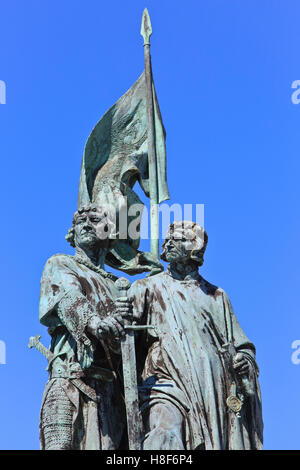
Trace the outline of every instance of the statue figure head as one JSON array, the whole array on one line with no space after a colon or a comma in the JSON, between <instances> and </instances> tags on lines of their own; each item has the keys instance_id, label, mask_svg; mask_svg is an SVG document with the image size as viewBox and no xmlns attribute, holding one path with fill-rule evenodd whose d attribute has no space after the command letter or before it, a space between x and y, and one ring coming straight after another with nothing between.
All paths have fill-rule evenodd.
<instances>
[{"instance_id":1,"label":"statue figure head","mask_svg":"<svg viewBox=\"0 0 300 470\"><path fill-rule=\"evenodd\" d=\"M162 246L161 259L171 263L176 263L180 262L185 264L192 262L200 266L204 263L204 254L208 240L207 234L203 227L191 221L178 221L171 224L170 225L167 232L166 238Z\"/></svg>"},{"instance_id":2,"label":"statue figure head","mask_svg":"<svg viewBox=\"0 0 300 470\"><path fill-rule=\"evenodd\" d=\"M94 204L89 204L78 209L74 214L72 224L72 228L70 228L65 238L70 243L72 247L78 247L84 249L109 248L112 244L116 237L115 226L109 213L103 206L98 206Z\"/></svg>"}]
</instances>

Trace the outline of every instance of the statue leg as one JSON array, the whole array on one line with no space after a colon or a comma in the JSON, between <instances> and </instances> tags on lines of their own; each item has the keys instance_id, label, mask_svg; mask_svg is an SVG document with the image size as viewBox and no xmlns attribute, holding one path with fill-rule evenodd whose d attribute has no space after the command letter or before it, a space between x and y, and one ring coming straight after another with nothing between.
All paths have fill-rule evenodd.
<instances>
[{"instance_id":1,"label":"statue leg","mask_svg":"<svg viewBox=\"0 0 300 470\"><path fill-rule=\"evenodd\" d=\"M72 430L73 414L75 410L74 406L67 396L63 387L63 381L68 381L65 379L56 379L48 392L42 407L40 422L42 450L67 450L72 449Z\"/></svg>"},{"instance_id":2,"label":"statue leg","mask_svg":"<svg viewBox=\"0 0 300 470\"><path fill-rule=\"evenodd\" d=\"M143 450L185 450L182 437L183 421L182 414L176 406L169 402L161 402L153 405L150 409L148 420L148 425L149 431L146 435L143 446Z\"/></svg>"}]
</instances>

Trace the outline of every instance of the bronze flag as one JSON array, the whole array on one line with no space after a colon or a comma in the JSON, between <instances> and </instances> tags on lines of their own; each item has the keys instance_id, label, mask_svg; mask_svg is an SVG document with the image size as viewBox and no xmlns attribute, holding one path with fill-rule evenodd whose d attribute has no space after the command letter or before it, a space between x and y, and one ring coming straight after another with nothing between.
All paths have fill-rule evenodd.
<instances>
[{"instance_id":1,"label":"bronze flag","mask_svg":"<svg viewBox=\"0 0 300 470\"><path fill-rule=\"evenodd\" d=\"M106 257L106 264L129 274L135 274L150 270L152 274L162 270L162 266L156 257L150 253L138 251L140 240L140 226L142 215L143 203L133 189L134 185L138 181L145 195L149 198L149 180L148 157L146 93L145 74L144 72L134 84L103 116L93 129L87 141L84 151L79 188L78 207L86 205L92 202L98 205L108 205L116 210L117 222L121 223L119 215L121 207L127 207L127 228L132 221L137 230L137 236L132 237L128 233L126 238L119 238ZM158 202L161 203L169 198L166 174L166 163L165 132L155 91L154 84L152 84L154 111L155 137L157 174ZM128 212L133 204L140 204L141 211L129 216ZM118 227L119 231L124 235L124 227Z\"/></svg>"}]
</instances>

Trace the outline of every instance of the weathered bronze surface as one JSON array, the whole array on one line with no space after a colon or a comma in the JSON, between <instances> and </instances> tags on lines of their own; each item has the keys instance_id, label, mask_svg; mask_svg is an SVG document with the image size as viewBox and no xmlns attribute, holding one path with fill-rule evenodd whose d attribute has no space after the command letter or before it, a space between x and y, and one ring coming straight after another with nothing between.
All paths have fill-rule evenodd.
<instances>
[{"instance_id":1,"label":"weathered bronze surface","mask_svg":"<svg viewBox=\"0 0 300 470\"><path fill-rule=\"evenodd\" d=\"M75 247L75 257L59 254L52 257L46 263L41 282L40 309L40 322L48 327L51 338L51 345L48 357L49 380L46 386L42 403L40 422L41 448L46 450L59 449L118 449L122 444L122 439L125 428L125 413L121 390L122 385L119 378L120 360L120 338L124 333L124 318L130 316L130 307L124 314L125 302L122 314L115 309L114 300L119 296L115 284L116 277L104 271L104 259L110 244L110 239L102 239L99 235L107 226L107 219L99 206L86 206L74 214L72 230L68 233ZM47 355L38 344L36 339L30 343Z\"/></svg>"},{"instance_id":2,"label":"weathered bronze surface","mask_svg":"<svg viewBox=\"0 0 300 470\"><path fill-rule=\"evenodd\" d=\"M169 263L165 273L158 258L158 227L157 204L169 198L166 176L165 134L153 84L150 53L151 22L146 9L142 21L145 56L145 71L132 87L99 121L88 138L83 157L77 210L66 238L75 249L75 255L56 254L47 261L42 275L39 314L41 323L46 326L51 337L50 350L41 344L39 336L31 337L28 346L37 348L48 360L49 377L42 401L40 420L40 434L41 448L46 450L63 449L130 450L261 449L263 428L260 392L254 346L240 327L228 297L224 291L206 281L197 271L202 264L208 238L203 228L193 222L174 222L169 228L160 258ZM151 253L138 252L139 238L119 236L133 219L139 227L142 213L131 216L121 226L122 207L128 213L133 205L141 202L132 189L138 180L146 196L150 195L151 215ZM130 274L149 271L152 276L135 282L127 293L130 283L105 271L105 264Z\"/></svg>"},{"instance_id":3,"label":"weathered bronze surface","mask_svg":"<svg viewBox=\"0 0 300 470\"><path fill-rule=\"evenodd\" d=\"M121 345L123 369L124 391L128 436L128 444L130 450L140 450L142 438L142 423L139 408L139 401L137 383L136 356L135 347L134 330L129 330L125 336L121 340ZM119 301L127 296L127 291L130 287L130 282L125 278L119 278L115 283L120 295ZM125 322L126 327L130 326Z\"/></svg>"},{"instance_id":4,"label":"weathered bronze surface","mask_svg":"<svg viewBox=\"0 0 300 470\"><path fill-rule=\"evenodd\" d=\"M233 311L228 297L224 291L206 281L198 272L198 267L202 264L208 236L201 227L192 222L176 222L170 226L161 257L169 262L168 271L134 283L130 291L134 304L134 318L155 327L141 336L137 352L142 380L140 391L145 424L145 437L143 449L148 450L208 449L212 450L233 449L262 449L262 421L260 391L258 381L258 370L255 360L255 348L241 328Z\"/></svg>"},{"instance_id":5,"label":"weathered bronze surface","mask_svg":"<svg viewBox=\"0 0 300 470\"><path fill-rule=\"evenodd\" d=\"M130 274L134 274L150 271L154 274L163 270L158 258L158 235L157 204L169 198L166 176L165 132L151 75L148 70L150 66L149 59L145 71L126 94L121 97L106 113L95 126L86 143L82 164L79 191L78 206L93 202L97 204L109 206L117 216L117 226L121 236L111 249L107 252L106 264ZM138 180L146 196L150 195L151 209L151 215L156 210L156 218L151 217L151 233L155 239L155 249L151 246L151 253L138 251L139 243L139 229L142 217L143 203L132 188ZM137 227L138 236L132 237L130 232L126 234L129 223ZM121 221L125 214L128 224ZM133 208L139 206L136 214ZM155 226L155 235L152 234Z\"/></svg>"}]
</instances>

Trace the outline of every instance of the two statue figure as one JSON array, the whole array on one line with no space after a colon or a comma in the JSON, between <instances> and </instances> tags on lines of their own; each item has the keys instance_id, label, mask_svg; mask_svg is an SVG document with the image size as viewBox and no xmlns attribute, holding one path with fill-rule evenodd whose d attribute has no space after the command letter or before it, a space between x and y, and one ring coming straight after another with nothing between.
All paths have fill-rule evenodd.
<instances>
[{"instance_id":1,"label":"two statue figure","mask_svg":"<svg viewBox=\"0 0 300 470\"><path fill-rule=\"evenodd\" d=\"M145 324L153 327L135 333L140 412L143 418L143 434L140 449L156 450L167 449L179 450L212 449L260 449L262 445L262 428L261 405L255 349L241 328L224 291L206 281L197 270L203 263L208 237L203 228L192 222L175 222L170 225L160 258L169 263L166 271L137 281L132 285L127 297L120 298L114 282L117 278L104 270L105 256L114 240L102 233L113 234L114 227L103 207L90 204L76 211L67 239L75 249L75 256L59 254L50 258L46 264L41 281L40 320L47 327L52 339L49 362L49 380L45 388L40 417L41 449L92 449L115 450L128 448L120 343L126 334L125 323Z\"/></svg>"},{"instance_id":2,"label":"two statue figure","mask_svg":"<svg viewBox=\"0 0 300 470\"><path fill-rule=\"evenodd\" d=\"M132 448L131 428L139 427L134 447L147 450L262 449L262 413L254 346L244 333L233 311L228 297L224 291L206 281L198 271L203 262L208 238L204 228L191 221L178 221L170 224L160 258L169 264L165 273L159 260L158 239L158 204L169 198L166 174L165 132L153 82L150 51L151 22L146 8L143 14L141 33L144 39L145 70L131 88L104 115L92 130L84 150L79 188L78 211L74 214L72 227L66 238L75 249L75 256L57 254L47 261L41 281L40 320L51 336L50 351L35 338L30 342L48 358L49 379L43 397L40 420L41 449L93 449L112 450ZM137 181L150 200L151 212L151 254L138 251L140 226L142 218L142 203L133 188ZM126 295L120 293L115 282L118 278L104 269L105 264L131 275L150 271L150 276L135 282ZM135 351L129 362L123 345L133 336L135 330ZM135 406L135 416L129 416L129 394ZM127 223L135 225L137 234L130 234ZM127 221L120 226L124 207ZM125 227L126 237L119 235ZM129 368L132 380L127 381Z\"/></svg>"}]
</instances>

